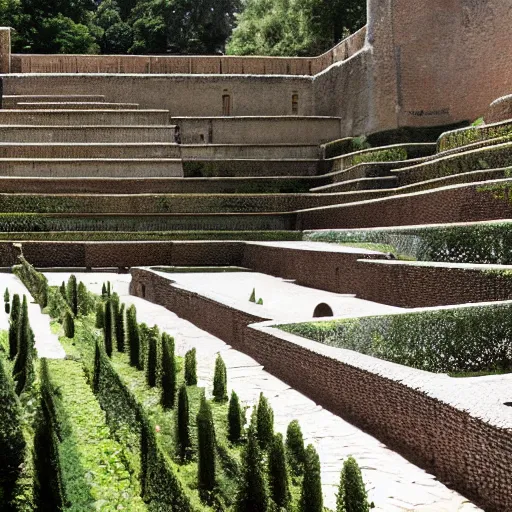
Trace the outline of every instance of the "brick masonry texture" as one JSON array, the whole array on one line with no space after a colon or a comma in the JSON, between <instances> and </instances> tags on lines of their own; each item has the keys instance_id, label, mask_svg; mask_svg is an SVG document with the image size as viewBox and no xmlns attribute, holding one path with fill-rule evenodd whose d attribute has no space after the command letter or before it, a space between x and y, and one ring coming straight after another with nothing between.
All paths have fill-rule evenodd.
<instances>
[{"instance_id":1,"label":"brick masonry texture","mask_svg":"<svg viewBox=\"0 0 512 512\"><path fill-rule=\"evenodd\" d=\"M380 362L372 363L374 371L345 363L339 358L327 355L334 353L319 344L270 329L247 325L264 320L185 289L174 287L168 279L146 270L133 269L130 292L167 308L254 358L270 372L324 407L341 416L374 436L415 463L434 473L440 478L491 512L505 512L512 508L512 490L509 470L512 463L512 436L511 432L471 416L467 413L428 395L426 390L417 389L414 382L408 383L393 375L392 368L398 366Z\"/></svg>"}]
</instances>

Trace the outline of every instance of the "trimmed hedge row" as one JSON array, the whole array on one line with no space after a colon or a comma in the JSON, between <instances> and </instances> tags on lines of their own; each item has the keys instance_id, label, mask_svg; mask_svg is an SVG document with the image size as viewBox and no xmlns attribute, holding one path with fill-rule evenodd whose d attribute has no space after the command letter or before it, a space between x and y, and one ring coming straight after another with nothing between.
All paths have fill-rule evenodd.
<instances>
[{"instance_id":1,"label":"trimmed hedge row","mask_svg":"<svg viewBox=\"0 0 512 512\"><path fill-rule=\"evenodd\" d=\"M43 308L47 307L48 299L48 283L46 277L42 274L36 271L34 267L21 255L18 257L20 264L12 267L13 272L23 283L27 288L36 302Z\"/></svg>"},{"instance_id":2,"label":"trimmed hedge row","mask_svg":"<svg viewBox=\"0 0 512 512\"><path fill-rule=\"evenodd\" d=\"M512 135L512 124L509 120L504 122L490 125L473 126L456 130L443 133L439 138L437 143L439 152L445 151L467 145L496 138L506 137Z\"/></svg>"},{"instance_id":3,"label":"trimmed hedge row","mask_svg":"<svg viewBox=\"0 0 512 512\"><path fill-rule=\"evenodd\" d=\"M512 221L507 221L487 223L476 223L464 225L415 227L402 229L398 228L377 230L308 231L303 234L305 240L349 244L382 244L389 245L394 252L419 261L430 261L464 263L475 263L508 265L512 264Z\"/></svg>"},{"instance_id":4,"label":"trimmed hedge row","mask_svg":"<svg viewBox=\"0 0 512 512\"><path fill-rule=\"evenodd\" d=\"M130 476L122 457L122 447L109 436L109 430L105 422L105 414L101 409L85 378L81 363L68 360L49 360L43 359L41 363L41 391L50 422L55 451L58 456L57 463L61 494L61 502L67 510L79 512L90 509L103 510L106 505L108 509L124 509L136 511L147 510L141 499L134 491Z\"/></svg>"},{"instance_id":5,"label":"trimmed hedge row","mask_svg":"<svg viewBox=\"0 0 512 512\"><path fill-rule=\"evenodd\" d=\"M281 325L277 327L283 330L334 347L353 350L365 354L422 370L439 373L457 372L504 371L512 370L512 303L500 303L491 305L433 310L401 314L328 321Z\"/></svg>"}]
</instances>

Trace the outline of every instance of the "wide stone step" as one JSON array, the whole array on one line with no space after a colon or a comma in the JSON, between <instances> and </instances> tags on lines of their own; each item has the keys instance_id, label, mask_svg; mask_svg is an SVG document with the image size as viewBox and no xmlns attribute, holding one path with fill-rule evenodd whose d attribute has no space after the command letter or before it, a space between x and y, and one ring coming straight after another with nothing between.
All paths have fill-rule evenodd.
<instances>
[{"instance_id":1,"label":"wide stone step","mask_svg":"<svg viewBox=\"0 0 512 512\"><path fill-rule=\"evenodd\" d=\"M331 117L269 116L256 117L251 116L243 117L171 117L172 124L177 124L180 129L181 143L186 144L295 144L301 145L308 144L319 144L339 138L341 132L340 119Z\"/></svg>"},{"instance_id":2,"label":"wide stone step","mask_svg":"<svg viewBox=\"0 0 512 512\"><path fill-rule=\"evenodd\" d=\"M322 193L344 192L349 191L354 191L391 189L396 187L398 180L395 176L386 176L382 177L361 178L353 180L334 183L310 189L311 192Z\"/></svg>"},{"instance_id":3,"label":"wide stone step","mask_svg":"<svg viewBox=\"0 0 512 512\"><path fill-rule=\"evenodd\" d=\"M206 160L253 159L319 159L321 155L319 146L314 144L237 144L182 144L181 149L184 160Z\"/></svg>"},{"instance_id":4,"label":"wide stone step","mask_svg":"<svg viewBox=\"0 0 512 512\"><path fill-rule=\"evenodd\" d=\"M16 108L18 102L105 102L105 95L70 95L4 95L2 99L2 104L3 108Z\"/></svg>"},{"instance_id":5,"label":"wide stone step","mask_svg":"<svg viewBox=\"0 0 512 512\"><path fill-rule=\"evenodd\" d=\"M46 159L65 158L180 158L180 148L177 144L169 143L72 143L10 143L0 142L0 158L21 158L25 159L32 158Z\"/></svg>"},{"instance_id":6,"label":"wide stone step","mask_svg":"<svg viewBox=\"0 0 512 512\"><path fill-rule=\"evenodd\" d=\"M0 142L42 142L49 143L53 142L64 143L131 143L157 142L174 143L175 126L152 125L141 126L111 125L81 126L52 126L45 125L35 126L31 125L27 126L16 125L4 126L0 125Z\"/></svg>"},{"instance_id":7,"label":"wide stone step","mask_svg":"<svg viewBox=\"0 0 512 512\"><path fill-rule=\"evenodd\" d=\"M16 159L0 158L0 176L67 177L173 177L183 176L181 159Z\"/></svg>"},{"instance_id":8,"label":"wide stone step","mask_svg":"<svg viewBox=\"0 0 512 512\"><path fill-rule=\"evenodd\" d=\"M0 125L79 125L83 126L110 125L169 125L169 112L165 110L60 110L31 110L7 109L5 110L0 110Z\"/></svg>"},{"instance_id":9,"label":"wide stone step","mask_svg":"<svg viewBox=\"0 0 512 512\"><path fill-rule=\"evenodd\" d=\"M198 160L184 161L184 175L187 177L238 177L261 176L313 176L318 174L321 166L321 161L313 159L274 159L270 160L248 159L233 159L231 160Z\"/></svg>"},{"instance_id":10,"label":"wide stone step","mask_svg":"<svg viewBox=\"0 0 512 512\"><path fill-rule=\"evenodd\" d=\"M226 214L163 214L159 215L131 214L36 214L10 214L0 214L0 232L45 231L57 231L61 232L80 231L123 231L128 232L189 230L210 231L255 231L294 230L295 222L295 213L248 213Z\"/></svg>"},{"instance_id":11,"label":"wide stone step","mask_svg":"<svg viewBox=\"0 0 512 512\"><path fill-rule=\"evenodd\" d=\"M131 110L139 108L139 104L135 103L117 103L95 102L17 102L17 109L40 110L44 109L53 110L112 110Z\"/></svg>"}]
</instances>

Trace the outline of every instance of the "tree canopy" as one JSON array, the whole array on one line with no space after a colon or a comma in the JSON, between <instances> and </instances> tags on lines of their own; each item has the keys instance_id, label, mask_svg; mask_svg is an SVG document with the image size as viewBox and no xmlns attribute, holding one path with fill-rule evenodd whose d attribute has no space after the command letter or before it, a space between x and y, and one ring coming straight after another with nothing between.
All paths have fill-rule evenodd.
<instances>
[{"instance_id":1,"label":"tree canopy","mask_svg":"<svg viewBox=\"0 0 512 512\"><path fill-rule=\"evenodd\" d=\"M366 0L116 0L0 0L0 24L15 28L12 39L14 53L159 54L209 54L224 53L246 55L256 54L269 55L315 55L328 49L348 34L364 24Z\"/></svg>"}]
</instances>

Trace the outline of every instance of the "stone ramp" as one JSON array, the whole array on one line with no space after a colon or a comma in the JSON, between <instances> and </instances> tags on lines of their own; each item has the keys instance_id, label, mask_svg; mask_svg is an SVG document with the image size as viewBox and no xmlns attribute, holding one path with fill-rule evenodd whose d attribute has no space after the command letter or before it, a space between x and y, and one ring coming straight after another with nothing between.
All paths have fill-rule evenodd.
<instances>
[{"instance_id":1,"label":"stone ramp","mask_svg":"<svg viewBox=\"0 0 512 512\"><path fill-rule=\"evenodd\" d=\"M100 110L104 109L109 110L130 110L137 109L139 105L138 103L118 103L96 102L74 102L68 101L64 102L46 101L42 102L18 102L16 107L17 109L38 110L46 109L53 110L63 109L64 110L87 110L96 109Z\"/></svg>"},{"instance_id":2,"label":"stone ramp","mask_svg":"<svg viewBox=\"0 0 512 512\"><path fill-rule=\"evenodd\" d=\"M4 95L2 98L2 107L5 109L16 109L19 102L20 103L49 102L87 102L102 103L106 101L105 96L103 95L91 95L69 94L41 95L27 94L20 95Z\"/></svg>"}]
</instances>

